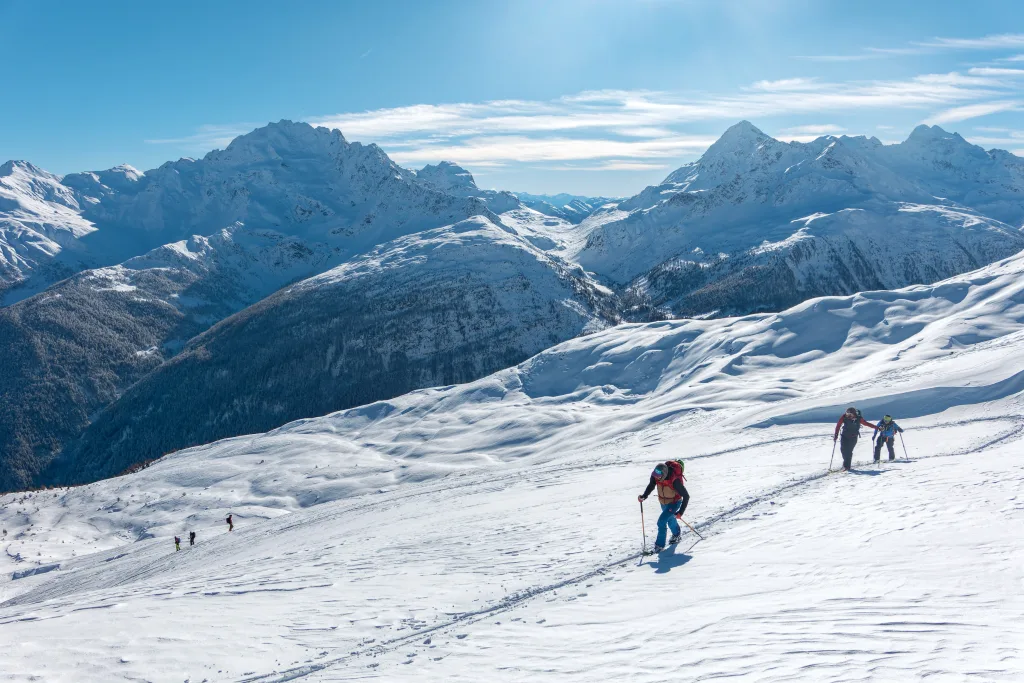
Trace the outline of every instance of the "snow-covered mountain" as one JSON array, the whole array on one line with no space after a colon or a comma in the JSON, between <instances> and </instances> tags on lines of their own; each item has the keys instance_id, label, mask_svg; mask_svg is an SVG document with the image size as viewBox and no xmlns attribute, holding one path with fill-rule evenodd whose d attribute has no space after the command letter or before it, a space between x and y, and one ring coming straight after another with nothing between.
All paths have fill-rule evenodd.
<instances>
[{"instance_id":1,"label":"snow-covered mountain","mask_svg":"<svg viewBox=\"0 0 1024 683\"><path fill-rule=\"evenodd\" d=\"M418 388L464 382L514 364L554 344L617 322L617 302L610 292L532 245L509 228L478 217L454 225L399 238L331 270L293 285L229 318L192 340L183 352L148 374L101 414L44 480L91 481L176 449L230 436L269 429L289 421L396 396Z\"/></svg>"},{"instance_id":2,"label":"snow-covered mountain","mask_svg":"<svg viewBox=\"0 0 1024 683\"><path fill-rule=\"evenodd\" d=\"M1024 258L1023 254L933 285L810 300L784 312L735 318L622 325L558 345L517 366L468 384L436 388L172 454L138 473L81 487L2 496L0 507L6 553L0 554L0 621L17 648L0 649L0 668L15 678L86 680L456 680L664 680L668 677L811 681L869 678L898 681L922 671L933 678L1017 681L1024 673L1019 637L1024 605L1019 594L1024 478L1018 458L1024 430ZM684 457L691 499L685 517L706 540L687 534L674 551L644 559L637 499L655 462ZM854 473L827 475L835 417L851 403L873 421L888 411L902 424L909 459L872 466L867 433L856 450ZM646 503L647 543L653 539L655 506ZM686 643L666 665L666 643ZM228 534L223 519L233 512L236 529ZM199 532L195 548L186 544L189 529ZM185 539L181 553L173 550L172 535ZM637 599L656 595L656 607Z\"/></svg>"},{"instance_id":3,"label":"snow-covered mountain","mask_svg":"<svg viewBox=\"0 0 1024 683\"><path fill-rule=\"evenodd\" d=\"M162 245L199 235L210 235L239 221L252 229L271 229L286 235L325 245L343 259L405 234L453 223L478 214L492 216L482 199L440 191L392 162L378 146L347 142L339 131L281 120L235 139L223 150L212 151L200 160L182 159L141 174L126 166L103 172L74 174L58 178L22 163L7 164L0 219L3 283L9 288L26 279L22 287L7 294L8 303L38 290L54 280L51 269L64 276L89 268L117 264ZM43 283L31 282L37 270Z\"/></svg>"},{"instance_id":4,"label":"snow-covered mountain","mask_svg":"<svg viewBox=\"0 0 1024 683\"><path fill-rule=\"evenodd\" d=\"M119 265L81 272L37 295L0 310L0 372L0 421L6 428L0 432L0 490L29 487L51 458L82 433L102 408L118 398L123 391L182 349L189 340L216 322L260 300L288 283L321 271L333 255L326 248L266 229L250 230L238 224L208 237L195 237L162 247Z\"/></svg>"},{"instance_id":5,"label":"snow-covered mountain","mask_svg":"<svg viewBox=\"0 0 1024 683\"><path fill-rule=\"evenodd\" d=\"M477 198L483 200L492 211L499 214L516 209L521 208L521 204L515 195L507 191L483 190L476 185L475 180L470 172L459 166L450 162L441 162L436 165L427 165L415 174L417 179L431 187L454 196L470 198Z\"/></svg>"},{"instance_id":6,"label":"snow-covered mountain","mask_svg":"<svg viewBox=\"0 0 1024 683\"><path fill-rule=\"evenodd\" d=\"M672 173L664 183L618 203L566 195L538 196L479 189L469 171L446 162L412 171L397 166L376 146L349 142L338 132L285 121L253 131L199 160L181 159L143 174L128 166L60 178L18 161L0 167L0 266L9 306L0 310L0 357L17 360L0 366L0 416L12 427L0 435L0 487L24 486L95 420L102 420L76 451L106 475L153 453L257 429L426 386L473 379L594 327L592 321L649 320L681 314L702 316L784 308L812 296L931 282L981 266L1024 248L1021 159L996 150L986 152L936 128L920 127L901 145L884 146L875 139L826 137L807 144L777 142L745 122L733 127L699 160ZM345 315L359 320L354 336L371 345L363 371L392 373L359 389L356 376L308 378L322 392L279 399L256 390L263 378L233 350L266 347L261 361L269 368L289 367L291 341L261 316L320 320L302 354L323 340L325 352ZM398 344L414 362L397 373L380 335L398 319L391 311L427 292L455 306L454 336L434 335L414 351ZM135 392L104 413L134 383L160 393L171 376L180 388L211 382L207 370L230 366L230 388L189 404L208 412L183 429L170 406L138 428L139 406L157 406L161 399ZM493 252L520 266L524 296L503 301L496 313L484 310L511 286L500 268L494 281L471 265L463 282L445 282L431 265ZM328 293L258 302L288 284L375 258L381 248L402 256L387 259L396 266L347 279ZM173 357L195 337L233 313L247 325L226 324L214 337L226 353L206 362L197 351ZM479 251L464 239L443 236L466 221L487 224ZM579 223L530 208L539 200L560 210L579 205ZM69 453L59 472L80 481L88 474ZM416 324L440 325L441 311L424 305ZM596 284L574 259L618 288L618 298ZM102 454L112 433L126 440ZM439 240L458 249L427 248ZM256 330L275 339L245 337ZM463 335L470 321L481 329ZM306 311L315 299L324 310ZM215 348L196 338L195 348Z\"/></svg>"},{"instance_id":7,"label":"snow-covered mountain","mask_svg":"<svg viewBox=\"0 0 1024 683\"><path fill-rule=\"evenodd\" d=\"M92 223L83 217L81 208L73 190L62 184L60 178L23 161L9 161L0 166L0 297L11 284L23 281L30 273L43 269L53 268L53 259L59 253L96 229ZM47 281L53 281L72 272L56 267L55 272L47 272Z\"/></svg>"},{"instance_id":8,"label":"snow-covered mountain","mask_svg":"<svg viewBox=\"0 0 1024 683\"><path fill-rule=\"evenodd\" d=\"M52 458L74 439L122 392L183 348L188 341L222 319L257 302L286 284L324 272L395 238L448 225L477 215L500 226L495 210L511 210L508 229L544 249L558 245L552 238L565 224L522 207L512 194L478 190L470 177L460 181L449 163L413 172L398 167L375 145L349 144L339 132L284 120L235 139L225 150L212 152L200 160L183 159L142 174L128 166L60 178L18 161L6 164L0 174L0 253L7 302L17 302L0 310L0 355L12 361L0 365L0 416L9 427L0 434L0 490L29 486ZM532 341L506 360L507 349L495 347L495 359L480 361L475 377L495 369L498 356L507 365L541 349ZM567 332L556 315L545 338L561 342ZM434 375L441 383L470 378L468 374ZM511 310L505 324L515 326L519 312ZM217 434L237 433L238 424L232 423ZM423 384L394 381L403 390ZM391 268L385 277L406 281ZM527 278L544 269L524 272Z\"/></svg>"},{"instance_id":9,"label":"snow-covered mountain","mask_svg":"<svg viewBox=\"0 0 1024 683\"><path fill-rule=\"evenodd\" d=\"M574 224L580 223L602 206L619 201L613 198L584 196L561 193L554 195L541 195L522 192L514 193L523 204L543 214L563 219Z\"/></svg>"},{"instance_id":10,"label":"snow-covered mountain","mask_svg":"<svg viewBox=\"0 0 1024 683\"><path fill-rule=\"evenodd\" d=\"M904 143L886 146L874 138L825 136L810 143L785 143L772 139L745 121L733 126L698 160L671 173L662 184L592 215L583 224L588 237L572 255L587 268L630 290L632 296L682 315L776 310L810 297L934 281L976 268L1024 249L1024 160L1000 150L985 151L937 127L919 126Z\"/></svg>"}]
</instances>

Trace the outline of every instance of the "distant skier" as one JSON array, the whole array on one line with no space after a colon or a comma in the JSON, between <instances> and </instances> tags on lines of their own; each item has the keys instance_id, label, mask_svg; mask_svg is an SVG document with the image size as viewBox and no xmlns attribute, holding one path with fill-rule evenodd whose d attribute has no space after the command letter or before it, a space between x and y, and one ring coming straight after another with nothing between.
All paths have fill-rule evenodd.
<instances>
[{"instance_id":1,"label":"distant skier","mask_svg":"<svg viewBox=\"0 0 1024 683\"><path fill-rule=\"evenodd\" d=\"M682 517L688 503L689 495L684 485L685 481L681 465L674 460L656 465L644 493L637 497L642 504L656 486L662 510L657 522L658 534L655 543L654 552L661 552L665 547L665 542L668 528L674 533L668 543L673 544L680 542L681 532L677 520Z\"/></svg>"},{"instance_id":2,"label":"distant skier","mask_svg":"<svg viewBox=\"0 0 1024 683\"><path fill-rule=\"evenodd\" d=\"M229 527L229 531L233 531L233 523L232 514L229 514L226 519L226 523L227 523Z\"/></svg>"},{"instance_id":3,"label":"distant skier","mask_svg":"<svg viewBox=\"0 0 1024 683\"><path fill-rule=\"evenodd\" d=\"M180 538L176 536L174 538L175 547L176 551L180 551Z\"/></svg>"},{"instance_id":4,"label":"distant skier","mask_svg":"<svg viewBox=\"0 0 1024 683\"><path fill-rule=\"evenodd\" d=\"M876 426L864 420L860 411L854 407L849 407L837 422L834 434L834 443L840 436L840 430L842 430L842 438L840 442L840 448L843 458L843 471L849 471L852 465L853 451L859 437L860 426L864 425L875 430Z\"/></svg>"},{"instance_id":5,"label":"distant skier","mask_svg":"<svg viewBox=\"0 0 1024 683\"><path fill-rule=\"evenodd\" d=\"M189 542L190 546L194 546L195 544L196 534L194 531L190 531L189 534Z\"/></svg>"},{"instance_id":6,"label":"distant skier","mask_svg":"<svg viewBox=\"0 0 1024 683\"><path fill-rule=\"evenodd\" d=\"M895 461L894 441L896 432L901 433L905 431L894 421L890 415L885 415L878 423L876 427L878 434L875 442L874 455L874 462L879 463L883 442L887 445L889 457L889 461Z\"/></svg>"}]
</instances>

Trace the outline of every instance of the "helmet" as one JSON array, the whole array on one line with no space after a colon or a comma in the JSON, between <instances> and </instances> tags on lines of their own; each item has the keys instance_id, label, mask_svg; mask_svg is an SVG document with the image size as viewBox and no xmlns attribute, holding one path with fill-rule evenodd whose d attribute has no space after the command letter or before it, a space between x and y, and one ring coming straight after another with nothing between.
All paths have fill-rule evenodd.
<instances>
[{"instance_id":1,"label":"helmet","mask_svg":"<svg viewBox=\"0 0 1024 683\"><path fill-rule=\"evenodd\" d=\"M852 407L847 408L846 413L851 415L855 415L857 414L857 410L855 407L851 406Z\"/></svg>"},{"instance_id":2,"label":"helmet","mask_svg":"<svg viewBox=\"0 0 1024 683\"><path fill-rule=\"evenodd\" d=\"M892 417L890 415L886 415L883 417L883 421L887 423L891 422L892 421Z\"/></svg>"},{"instance_id":3,"label":"helmet","mask_svg":"<svg viewBox=\"0 0 1024 683\"><path fill-rule=\"evenodd\" d=\"M652 476L657 480L664 479L667 474L667 467L663 464L658 464L652 472Z\"/></svg>"}]
</instances>

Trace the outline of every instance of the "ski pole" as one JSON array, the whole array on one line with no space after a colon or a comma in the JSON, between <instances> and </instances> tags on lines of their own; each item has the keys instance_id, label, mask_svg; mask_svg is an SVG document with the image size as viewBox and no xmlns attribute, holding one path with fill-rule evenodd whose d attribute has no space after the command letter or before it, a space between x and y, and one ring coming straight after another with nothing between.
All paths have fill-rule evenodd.
<instances>
[{"instance_id":1,"label":"ski pole","mask_svg":"<svg viewBox=\"0 0 1024 683\"><path fill-rule=\"evenodd\" d=\"M832 455L830 459L830 463L828 469L829 472L831 472L832 466L832 464L834 460L834 455L837 443L837 440L834 439L834 443L832 453Z\"/></svg>"},{"instance_id":2,"label":"ski pole","mask_svg":"<svg viewBox=\"0 0 1024 683\"><path fill-rule=\"evenodd\" d=\"M643 502L641 499L640 504L641 518L643 538L643 543L642 552L646 555L646 530L644 520Z\"/></svg>"},{"instance_id":3,"label":"ski pole","mask_svg":"<svg viewBox=\"0 0 1024 683\"><path fill-rule=\"evenodd\" d=\"M905 446L905 443L902 436L902 432L898 433L900 434L901 444L905 452L905 456L908 462L910 461L909 455Z\"/></svg>"},{"instance_id":4,"label":"ski pole","mask_svg":"<svg viewBox=\"0 0 1024 683\"><path fill-rule=\"evenodd\" d=\"M691 531L695 534L702 540L704 540L704 537L700 534L696 530L693 526L684 519L680 517L679 519L688 527L689 527Z\"/></svg>"}]
</instances>

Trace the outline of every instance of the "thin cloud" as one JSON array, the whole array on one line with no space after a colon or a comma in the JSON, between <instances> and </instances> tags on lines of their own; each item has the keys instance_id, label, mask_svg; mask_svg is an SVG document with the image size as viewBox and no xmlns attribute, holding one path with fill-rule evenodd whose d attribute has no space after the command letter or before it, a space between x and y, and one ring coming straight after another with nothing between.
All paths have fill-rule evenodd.
<instances>
[{"instance_id":1,"label":"thin cloud","mask_svg":"<svg viewBox=\"0 0 1024 683\"><path fill-rule=\"evenodd\" d=\"M933 115L926 121L930 124L943 124L963 121L1002 112L1020 109L1022 105L1021 101L998 101L994 102L985 102L951 108Z\"/></svg>"},{"instance_id":2,"label":"thin cloud","mask_svg":"<svg viewBox=\"0 0 1024 683\"><path fill-rule=\"evenodd\" d=\"M969 69L968 72L970 75L985 76L1020 77L1024 77L1024 69L1003 68L993 67L975 67Z\"/></svg>"},{"instance_id":3,"label":"thin cloud","mask_svg":"<svg viewBox=\"0 0 1024 683\"><path fill-rule=\"evenodd\" d=\"M678 136L655 140L629 141L594 138L548 138L538 139L519 136L476 137L458 145L428 147L417 149L398 149L388 153L396 162L413 164L428 163L440 160L449 160L462 164L478 164L482 162L504 161L525 162L574 161L617 158L641 159L677 157L687 153L701 152L713 143L716 138L699 136Z\"/></svg>"},{"instance_id":4,"label":"thin cloud","mask_svg":"<svg viewBox=\"0 0 1024 683\"><path fill-rule=\"evenodd\" d=\"M888 48L868 47L852 54L794 56L797 59L824 62L846 62L861 61L896 56L916 55L955 50L987 50L1024 47L1024 34L1000 34L971 38L958 38L938 37L929 41L913 42L909 46Z\"/></svg>"},{"instance_id":5,"label":"thin cloud","mask_svg":"<svg viewBox=\"0 0 1024 683\"><path fill-rule=\"evenodd\" d=\"M191 150L204 152L214 149L225 147L236 137L252 130L253 126L249 124L217 125L207 124L200 127L196 133L188 136L174 138L144 139L145 144L172 145Z\"/></svg>"},{"instance_id":6,"label":"thin cloud","mask_svg":"<svg viewBox=\"0 0 1024 683\"><path fill-rule=\"evenodd\" d=\"M379 143L398 163L413 165L449 160L479 168L516 164L580 165L601 170L643 170L670 158L674 163L700 154L715 138L693 134L692 125L718 129L743 118L756 121L780 116L817 119L868 110L917 110L933 124L960 121L1020 107L1018 69L980 67L963 72L933 73L902 79L863 81L826 81L800 77L759 81L727 93L690 93L641 90L603 90L579 92L552 100L502 100L411 105L305 119L311 123L341 130L348 139ZM233 126L205 126L192 136L147 141L153 144L172 144L193 149L223 146L234 136L252 128ZM832 123L809 123L781 130L780 138L803 141L845 130Z\"/></svg>"},{"instance_id":7,"label":"thin cloud","mask_svg":"<svg viewBox=\"0 0 1024 683\"><path fill-rule=\"evenodd\" d=\"M558 165L554 166L546 165L537 167L543 170L556 171L645 171L666 170L673 167L669 164L645 162L626 160L610 160L588 165Z\"/></svg>"},{"instance_id":8,"label":"thin cloud","mask_svg":"<svg viewBox=\"0 0 1024 683\"><path fill-rule=\"evenodd\" d=\"M979 38L936 38L931 41L914 44L924 47L953 50L981 50L1024 47L1024 33L1016 33L1014 34L1001 34L984 36Z\"/></svg>"},{"instance_id":9,"label":"thin cloud","mask_svg":"<svg viewBox=\"0 0 1024 683\"><path fill-rule=\"evenodd\" d=\"M779 131L775 138L786 141L809 142L826 135L837 135L845 132L846 128L833 124L813 124L787 128Z\"/></svg>"},{"instance_id":10,"label":"thin cloud","mask_svg":"<svg viewBox=\"0 0 1024 683\"><path fill-rule=\"evenodd\" d=\"M818 86L815 79L799 78L791 78L771 81L765 80L755 82L751 87L752 90L756 90L773 92L792 91L803 91L816 89Z\"/></svg>"}]
</instances>

